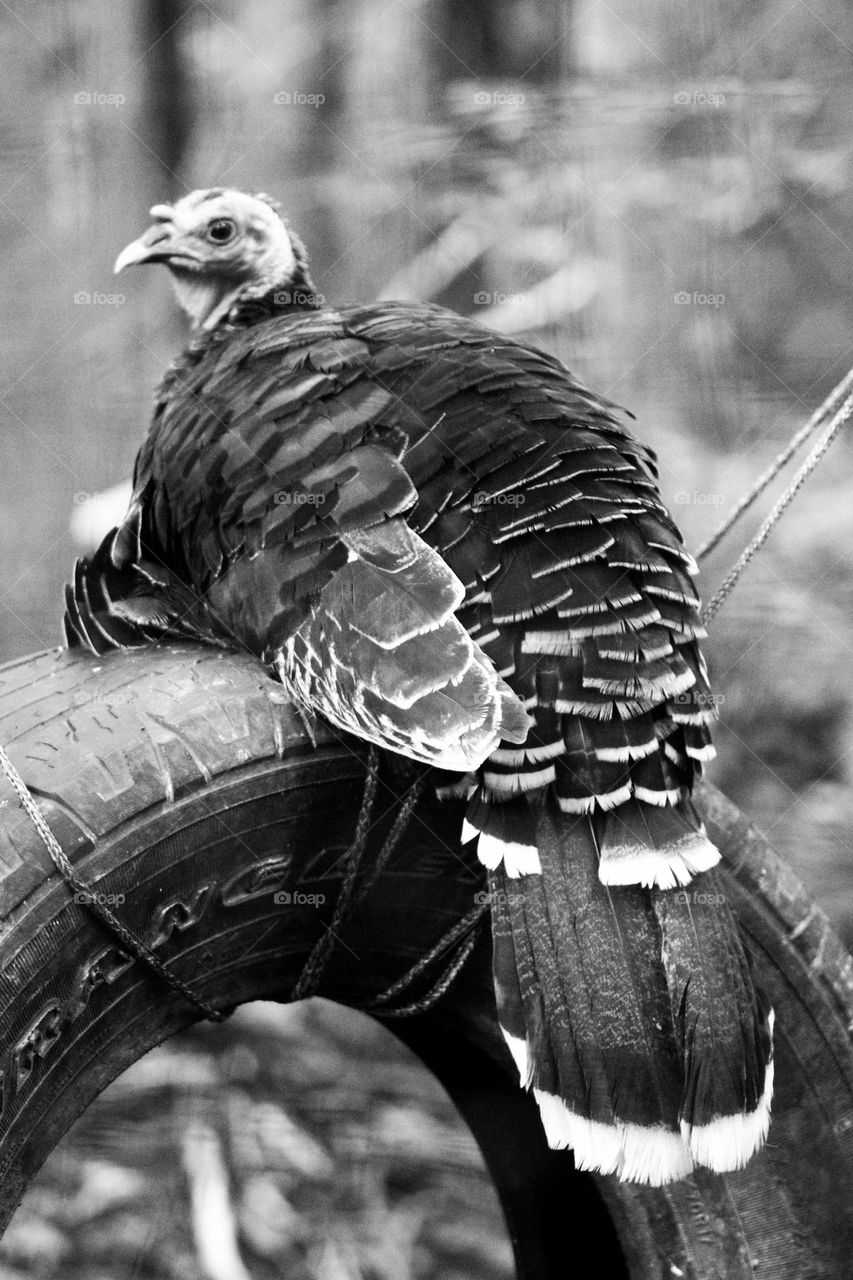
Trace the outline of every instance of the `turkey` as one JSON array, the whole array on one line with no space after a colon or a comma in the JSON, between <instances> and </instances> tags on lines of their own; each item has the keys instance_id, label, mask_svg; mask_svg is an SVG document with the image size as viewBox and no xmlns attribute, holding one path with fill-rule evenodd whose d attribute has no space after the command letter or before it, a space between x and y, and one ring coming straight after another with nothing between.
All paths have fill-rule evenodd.
<instances>
[{"instance_id":1,"label":"turkey","mask_svg":"<svg viewBox=\"0 0 853 1280\"><path fill-rule=\"evenodd\" d=\"M76 571L65 604L67 641L100 652L176 636L251 651L307 713L377 746L434 766L441 793L468 798L463 841L473 840L488 872L498 1015L523 1087L533 1090L550 1145L572 1148L577 1166L655 1185L686 1177L697 1163L721 1172L741 1167L767 1137L772 1086L772 1010L752 982L749 962L713 869L719 858L690 802L693 782L712 755L714 705L702 656L694 564L658 494L654 454L629 433L617 408L585 388L558 359L437 306L403 303L327 306L313 287L304 246L270 198L216 187L152 208L150 229L120 254L115 268L163 262L194 331L190 344L165 375L136 465L132 498L122 523Z\"/></svg>"}]
</instances>

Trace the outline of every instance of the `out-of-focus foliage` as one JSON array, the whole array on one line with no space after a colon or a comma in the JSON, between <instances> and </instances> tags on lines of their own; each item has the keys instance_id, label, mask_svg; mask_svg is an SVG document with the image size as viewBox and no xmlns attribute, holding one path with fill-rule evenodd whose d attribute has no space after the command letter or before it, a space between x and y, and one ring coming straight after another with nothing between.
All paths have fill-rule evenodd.
<instances>
[{"instance_id":1,"label":"out-of-focus foliage","mask_svg":"<svg viewBox=\"0 0 853 1280\"><path fill-rule=\"evenodd\" d=\"M555 350L593 386L635 411L638 431L660 451L662 489L692 546L699 544L853 361L853 9L841 0L800 4L723 0L287 0L9 0L0 13L2 50L0 183L5 324L0 395L0 653L7 658L57 641L61 588L71 560L69 517L75 503L127 476L145 426L152 387L184 335L161 270L110 275L115 254L144 227L148 205L194 186L223 183L276 193L311 248L318 286L330 301L397 295L434 299ZM853 823L853 456L848 428L716 620L706 648L720 700L719 761L711 775L769 834L849 938L853 937L850 830ZM702 570L708 596L762 513L756 512Z\"/></svg>"},{"instance_id":2,"label":"out-of-focus foliage","mask_svg":"<svg viewBox=\"0 0 853 1280\"><path fill-rule=\"evenodd\" d=\"M248 1006L217 1031L199 1028L151 1053L124 1074L83 1116L39 1174L0 1246L3 1280L120 1280L280 1280L511 1280L511 1251L495 1194L485 1176L479 1151L445 1094L410 1052L365 1016L315 1002L286 1010L270 1005Z\"/></svg>"}]
</instances>

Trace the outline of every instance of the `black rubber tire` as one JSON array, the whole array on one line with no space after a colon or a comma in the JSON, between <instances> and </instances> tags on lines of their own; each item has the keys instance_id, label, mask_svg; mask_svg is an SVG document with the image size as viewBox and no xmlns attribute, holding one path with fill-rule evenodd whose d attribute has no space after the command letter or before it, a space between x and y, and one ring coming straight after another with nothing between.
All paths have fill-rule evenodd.
<instances>
[{"instance_id":1,"label":"black rubber tire","mask_svg":"<svg viewBox=\"0 0 853 1280\"><path fill-rule=\"evenodd\" d=\"M342 855L353 833L364 781L364 751L323 731L315 747L276 686L251 659L177 646L98 659L52 651L0 668L0 736L77 868L100 893L114 896L116 912L202 997L221 1009L257 998L285 1000L334 905ZM723 798L710 790L703 799L707 819L728 859L727 888L777 1013L777 1087L771 1143L743 1172L725 1177L704 1174L659 1192L575 1173L568 1154L547 1151L533 1102L520 1092L495 1020L487 930L451 991L428 1013L388 1023L443 1081L480 1143L505 1209L520 1276L528 1280L588 1274L588 1253L603 1276L798 1280L847 1277L853 1250L853 1065L848 1030L853 1020L853 964L786 868ZM144 1052L199 1016L194 1009L136 962L130 963L58 874L5 780L0 803L0 1225L5 1225L35 1170L97 1093ZM323 980L322 994L358 1008L398 977L472 905L481 874L458 850L459 810L424 797L407 832L403 848L349 923ZM386 758L371 846L378 849L410 771Z\"/></svg>"}]
</instances>

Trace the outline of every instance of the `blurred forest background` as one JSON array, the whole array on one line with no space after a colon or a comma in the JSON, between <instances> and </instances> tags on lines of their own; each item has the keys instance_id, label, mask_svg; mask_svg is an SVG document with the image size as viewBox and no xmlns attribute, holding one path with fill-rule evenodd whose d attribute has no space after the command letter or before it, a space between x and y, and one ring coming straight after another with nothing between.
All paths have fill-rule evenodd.
<instances>
[{"instance_id":1,"label":"blurred forest background","mask_svg":"<svg viewBox=\"0 0 853 1280\"><path fill-rule=\"evenodd\" d=\"M853 8L832 0L320 0L3 0L0 19L4 74L0 90L0 256L4 282L0 458L0 656L8 658L58 643L61 589L75 552L68 523L98 492L129 476L156 381L185 336L163 271L110 275L116 252L145 228L150 204L219 183L275 193L310 247L317 286L331 303L379 296L433 299L558 352L590 385L634 410L638 432L660 452L663 493L693 548L704 539L853 361ZM711 775L787 856L849 941L853 940L853 777L853 453L846 432L717 618L706 648L720 701L719 760ZM394 1167L378 1199L334 1169L341 1152L329 1142L307 1176L338 1190L299 1201L293 1169L237 1170L237 1228L251 1276L503 1276L511 1273L499 1215L469 1137L457 1126L457 1162L444 1165L435 1125L453 1125L439 1091L386 1036L361 1020L313 1022L288 1010L266 1049L321 1063L337 1052L342 1073L365 1042L380 1059L383 1088L422 1090L399 1148L371 1127L388 1099L360 1095L351 1113L362 1139L349 1145L373 1183ZM172 1089L168 1125L107 1098L103 1121L86 1117L74 1159L54 1159L4 1249L8 1276L71 1277L220 1276L156 1244L158 1227L127 1229L132 1268L103 1253L120 1234L112 1218L140 1196L106 1194L89 1233L70 1226L86 1215L63 1182L112 1165L121 1146L174 1142L184 1084L168 1085L171 1061L207 1062L209 1084L228 1045L199 1031L139 1067ZM286 1126L288 1105L308 1107L317 1084L307 1068L271 1082L268 1102ZM759 512L702 566L707 598L761 516ZM351 1226L347 1245L308 1242L326 1210ZM251 1227L266 1215L283 1225L277 1237ZM385 1257L376 1241L395 1239L399 1252ZM174 1188L165 1180L160 1211L173 1204ZM436 1246L435 1221L456 1244ZM221 1150L243 1160L226 1134Z\"/></svg>"}]
</instances>

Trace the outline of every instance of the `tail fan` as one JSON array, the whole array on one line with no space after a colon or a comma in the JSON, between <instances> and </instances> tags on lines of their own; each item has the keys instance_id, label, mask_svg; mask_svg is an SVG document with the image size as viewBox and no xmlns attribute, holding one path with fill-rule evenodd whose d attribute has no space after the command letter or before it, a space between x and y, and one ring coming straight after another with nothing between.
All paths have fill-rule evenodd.
<instances>
[{"instance_id":1,"label":"tail fan","mask_svg":"<svg viewBox=\"0 0 853 1280\"><path fill-rule=\"evenodd\" d=\"M687 1176L697 1163L722 1171L741 1167L766 1137L772 1076L771 1013L752 985L748 963L733 919L714 881L705 875L688 890L603 885L599 876L601 819L565 814L546 804L533 809L541 873L511 875L503 858L489 872L494 944L494 972L500 1023L524 1087L533 1089L550 1146L572 1148L577 1166L656 1186Z\"/></svg>"}]
</instances>

